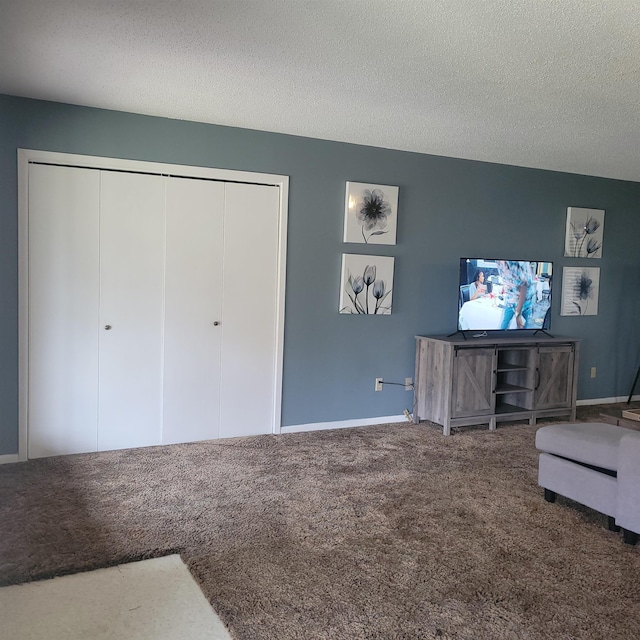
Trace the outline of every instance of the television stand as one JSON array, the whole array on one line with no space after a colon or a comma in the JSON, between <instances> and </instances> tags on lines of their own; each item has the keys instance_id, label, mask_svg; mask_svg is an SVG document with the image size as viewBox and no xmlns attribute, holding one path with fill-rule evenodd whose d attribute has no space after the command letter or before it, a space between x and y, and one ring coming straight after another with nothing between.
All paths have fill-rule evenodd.
<instances>
[{"instance_id":1,"label":"television stand","mask_svg":"<svg viewBox=\"0 0 640 640\"><path fill-rule=\"evenodd\" d=\"M544 329L536 329L533 334L533 336L534 336L539 333L541 333L551 338L555 337L554 336Z\"/></svg>"},{"instance_id":2,"label":"television stand","mask_svg":"<svg viewBox=\"0 0 640 640\"><path fill-rule=\"evenodd\" d=\"M490 430L495 430L497 421L527 420L534 426L537 419L555 416L565 416L575 422L576 409L579 341L574 338L518 335L505 337L490 336L477 338L472 341L451 336L416 336L415 397L414 423L427 419L442 426L444 435L450 435L452 427L487 423Z\"/></svg>"}]
</instances>

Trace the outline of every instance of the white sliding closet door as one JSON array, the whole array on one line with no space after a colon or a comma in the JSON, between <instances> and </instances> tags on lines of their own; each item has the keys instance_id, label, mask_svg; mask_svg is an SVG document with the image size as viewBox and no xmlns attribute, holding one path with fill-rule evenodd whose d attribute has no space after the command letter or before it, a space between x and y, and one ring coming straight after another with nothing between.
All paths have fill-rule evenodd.
<instances>
[{"instance_id":1,"label":"white sliding closet door","mask_svg":"<svg viewBox=\"0 0 640 640\"><path fill-rule=\"evenodd\" d=\"M162 417L162 352L165 222L165 177L105 171L101 175L100 250L100 309L98 451L160 444Z\"/></svg>"},{"instance_id":2,"label":"white sliding closet door","mask_svg":"<svg viewBox=\"0 0 640 640\"><path fill-rule=\"evenodd\" d=\"M271 433L275 409L273 392L276 372L276 332L278 277L278 230L279 188L272 186L226 183L225 188L224 304L221 393L220 437L228 437Z\"/></svg>"},{"instance_id":3,"label":"white sliding closet door","mask_svg":"<svg viewBox=\"0 0 640 640\"><path fill-rule=\"evenodd\" d=\"M162 442L166 444L217 438L219 430L220 380L220 356L222 332L222 290L224 183L183 178L167 178L164 364L164 414Z\"/></svg>"},{"instance_id":4,"label":"white sliding closet door","mask_svg":"<svg viewBox=\"0 0 640 640\"><path fill-rule=\"evenodd\" d=\"M28 396L28 456L32 458L60 454L96 451L96 438L98 354L98 316L99 174L97 170L45 165L32 165L29 170L29 225L28 248L29 253Z\"/></svg>"},{"instance_id":5,"label":"white sliding closet door","mask_svg":"<svg viewBox=\"0 0 640 640\"><path fill-rule=\"evenodd\" d=\"M284 268L284 238L280 187L267 183L271 176L254 174L261 184L243 182L245 173L189 168L156 164L28 152L38 157L19 169L29 180L20 190L21 286L20 345L20 402L21 456L29 458L270 433L279 422L283 278Z\"/></svg>"}]
</instances>

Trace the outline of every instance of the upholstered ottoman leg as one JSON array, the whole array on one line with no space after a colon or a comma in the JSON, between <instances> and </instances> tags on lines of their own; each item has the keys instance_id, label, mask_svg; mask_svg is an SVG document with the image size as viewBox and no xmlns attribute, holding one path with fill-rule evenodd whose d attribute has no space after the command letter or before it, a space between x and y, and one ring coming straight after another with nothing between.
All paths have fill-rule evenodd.
<instances>
[{"instance_id":1,"label":"upholstered ottoman leg","mask_svg":"<svg viewBox=\"0 0 640 640\"><path fill-rule=\"evenodd\" d=\"M545 488L544 491L544 497L547 502L554 503L556 499L556 492L553 491L549 489Z\"/></svg>"},{"instance_id":2,"label":"upholstered ottoman leg","mask_svg":"<svg viewBox=\"0 0 640 640\"><path fill-rule=\"evenodd\" d=\"M638 541L638 534L632 531L623 528L623 539L626 544L635 545Z\"/></svg>"}]
</instances>

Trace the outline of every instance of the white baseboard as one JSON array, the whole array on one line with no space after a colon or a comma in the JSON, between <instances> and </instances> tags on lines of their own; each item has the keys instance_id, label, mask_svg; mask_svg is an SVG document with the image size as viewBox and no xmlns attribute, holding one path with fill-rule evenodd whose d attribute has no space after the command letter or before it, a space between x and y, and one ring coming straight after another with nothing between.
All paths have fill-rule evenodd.
<instances>
[{"instance_id":1,"label":"white baseboard","mask_svg":"<svg viewBox=\"0 0 640 640\"><path fill-rule=\"evenodd\" d=\"M289 433L311 431L334 429L376 425L382 424L402 422L407 422L405 415L388 416L362 419L356 419L340 421L313 423L285 426L281 427L281 433Z\"/></svg>"},{"instance_id":2,"label":"white baseboard","mask_svg":"<svg viewBox=\"0 0 640 640\"><path fill-rule=\"evenodd\" d=\"M626 402L629 396L617 396L619 397L598 398L579 400L575 403L579 406L593 405L600 404L610 404L615 403ZM632 395L632 401L640 400L640 395Z\"/></svg>"},{"instance_id":3,"label":"white baseboard","mask_svg":"<svg viewBox=\"0 0 640 640\"><path fill-rule=\"evenodd\" d=\"M281 427L280 433L288 433L312 431L345 428L403 422L407 421L406 415L394 415L371 418L302 424L285 426ZM619 397L598 398L577 400L577 406L583 406L601 404L610 404L623 402L627 402L628 396L617 396ZM632 401L640 400L640 395L633 395Z\"/></svg>"},{"instance_id":4,"label":"white baseboard","mask_svg":"<svg viewBox=\"0 0 640 640\"><path fill-rule=\"evenodd\" d=\"M369 418L327 422L311 423L285 426L281 426L280 433L289 433L336 429L345 428L403 422L407 421L406 415L402 415L385 416ZM580 406L626 402L629 396L619 396L617 397L601 398L578 400L576 405ZM9 454L7 455L0 455L0 464L4 464L20 462L19 454ZM640 395L636 395L631 398L634 401L640 400Z\"/></svg>"}]
</instances>

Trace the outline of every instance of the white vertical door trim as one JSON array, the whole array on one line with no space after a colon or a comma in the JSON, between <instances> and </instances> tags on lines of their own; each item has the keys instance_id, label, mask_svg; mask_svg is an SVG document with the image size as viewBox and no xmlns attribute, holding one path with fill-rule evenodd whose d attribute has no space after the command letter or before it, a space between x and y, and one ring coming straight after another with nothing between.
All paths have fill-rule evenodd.
<instances>
[{"instance_id":1,"label":"white vertical door trim","mask_svg":"<svg viewBox=\"0 0 640 640\"><path fill-rule=\"evenodd\" d=\"M28 244L28 199L29 165L33 163L42 163L124 171L134 171L164 175L171 175L221 181L226 181L279 186L280 191L279 208L278 287L277 293L276 350L274 389L274 403L272 433L281 433L282 382L285 311L287 230L289 177L282 175L191 166L62 153L28 149L18 149L18 239L19 321L18 336L19 358L18 372L19 392L19 460L27 460L28 424L28 279L29 267Z\"/></svg>"},{"instance_id":2,"label":"white vertical door trim","mask_svg":"<svg viewBox=\"0 0 640 640\"><path fill-rule=\"evenodd\" d=\"M285 314L286 266L288 227L288 209L289 177L282 177L279 187L278 235L277 280L276 320L274 377L275 387L274 392L273 423L273 433L280 434L282 427L282 393L283 371Z\"/></svg>"},{"instance_id":3,"label":"white vertical door trim","mask_svg":"<svg viewBox=\"0 0 640 640\"><path fill-rule=\"evenodd\" d=\"M28 227L29 151L18 148L17 168L18 172L18 457L19 461L27 461L28 451L28 367L29 351L28 344L29 322L29 307L28 294L29 270Z\"/></svg>"}]
</instances>

